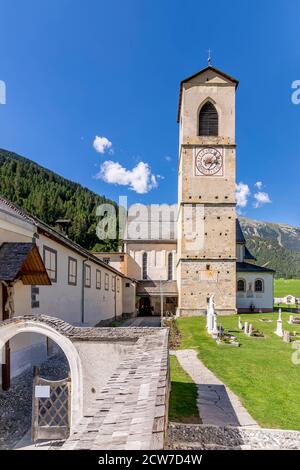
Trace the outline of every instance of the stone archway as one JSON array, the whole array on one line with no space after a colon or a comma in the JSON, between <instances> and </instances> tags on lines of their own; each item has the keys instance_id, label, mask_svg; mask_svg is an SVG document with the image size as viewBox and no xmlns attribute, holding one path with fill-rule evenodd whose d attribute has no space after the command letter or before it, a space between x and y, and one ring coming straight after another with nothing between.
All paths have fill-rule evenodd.
<instances>
[{"instance_id":1,"label":"stone archway","mask_svg":"<svg viewBox=\"0 0 300 470\"><path fill-rule=\"evenodd\" d=\"M81 361L77 349L69 338L61 331L49 322L49 317L43 321L42 315L40 318L25 317L17 317L0 323L0 355L5 344L5 343L20 333L37 333L48 337L56 343L63 351L68 361L70 369L72 385L71 392L71 431L81 418L83 413L83 378Z\"/></svg>"}]
</instances>

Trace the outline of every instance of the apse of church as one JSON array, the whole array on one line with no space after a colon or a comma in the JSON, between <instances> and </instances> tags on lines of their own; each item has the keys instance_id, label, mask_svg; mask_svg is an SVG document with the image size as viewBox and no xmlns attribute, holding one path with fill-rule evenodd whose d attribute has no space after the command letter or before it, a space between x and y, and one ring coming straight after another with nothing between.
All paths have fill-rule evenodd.
<instances>
[{"instance_id":1,"label":"apse of church","mask_svg":"<svg viewBox=\"0 0 300 470\"><path fill-rule=\"evenodd\" d=\"M217 311L222 314L236 313L236 222L235 199L236 161L235 130L235 95L238 81L213 67L209 67L181 82L178 118L180 128L179 137L178 216L177 276L179 300L179 310L181 315L190 315L202 313L206 310L208 296L213 294Z\"/></svg>"}]
</instances>

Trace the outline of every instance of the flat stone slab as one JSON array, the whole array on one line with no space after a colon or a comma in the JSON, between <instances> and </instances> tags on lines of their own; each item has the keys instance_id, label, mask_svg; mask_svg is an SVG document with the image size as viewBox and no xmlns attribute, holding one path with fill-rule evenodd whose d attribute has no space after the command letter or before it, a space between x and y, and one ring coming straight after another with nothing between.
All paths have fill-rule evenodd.
<instances>
[{"instance_id":1,"label":"flat stone slab","mask_svg":"<svg viewBox=\"0 0 300 470\"><path fill-rule=\"evenodd\" d=\"M197 386L198 390L198 397L197 404L202 423L206 425L240 427L238 426L251 427L260 427L250 415L241 403L239 398L210 371L199 359L195 350L177 350L175 354L182 367L190 376Z\"/></svg>"},{"instance_id":2,"label":"flat stone slab","mask_svg":"<svg viewBox=\"0 0 300 470\"><path fill-rule=\"evenodd\" d=\"M80 449L93 450L130 450L163 449L167 422L167 408L169 388L168 353L168 329L162 328L132 328L138 339L132 346L132 351L121 363L112 375L105 386L96 394L92 404L79 423L75 426L71 435L63 446L61 450L76 450ZM164 405L161 405L162 392L165 398ZM131 328L122 328L124 335L124 331L130 332Z\"/></svg>"}]
</instances>

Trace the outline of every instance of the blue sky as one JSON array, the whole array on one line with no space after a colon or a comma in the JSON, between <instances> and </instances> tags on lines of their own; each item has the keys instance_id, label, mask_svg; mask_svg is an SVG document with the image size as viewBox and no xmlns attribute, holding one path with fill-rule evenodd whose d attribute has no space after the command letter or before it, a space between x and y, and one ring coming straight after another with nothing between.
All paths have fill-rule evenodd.
<instances>
[{"instance_id":1,"label":"blue sky","mask_svg":"<svg viewBox=\"0 0 300 470\"><path fill-rule=\"evenodd\" d=\"M237 181L247 184L251 193L242 212L252 218L300 225L299 193L300 171L300 141L299 137L300 105L291 104L292 82L300 79L299 0L241 0L237 1L167 0L25 0L0 0L0 79L6 82L6 105L0 105L0 147L17 152L68 178L117 201L119 195L127 195L130 203L174 203L177 199L177 173L178 131L176 116L180 80L207 65L207 48L212 48L213 65L240 80L237 97ZM95 177L106 160L115 164L105 170L117 170L119 181L131 183L136 189L107 183ZM271 201L254 208L256 192L266 192ZM106 137L112 146L103 153L103 141L98 141L98 153L92 145L96 136ZM157 188L153 178L145 185L138 177L148 172L156 176ZM262 182L260 190L253 185L258 181Z\"/></svg>"}]
</instances>

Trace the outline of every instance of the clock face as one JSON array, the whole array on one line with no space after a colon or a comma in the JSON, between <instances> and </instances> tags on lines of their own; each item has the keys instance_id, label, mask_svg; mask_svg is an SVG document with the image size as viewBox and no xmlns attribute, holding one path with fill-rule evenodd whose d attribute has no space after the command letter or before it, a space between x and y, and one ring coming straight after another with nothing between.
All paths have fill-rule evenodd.
<instances>
[{"instance_id":1,"label":"clock face","mask_svg":"<svg viewBox=\"0 0 300 470\"><path fill-rule=\"evenodd\" d=\"M195 160L195 164L198 175L213 176L211 175L222 176L223 174L223 156L218 149L211 147L206 148L202 148L196 153Z\"/></svg>"}]
</instances>

